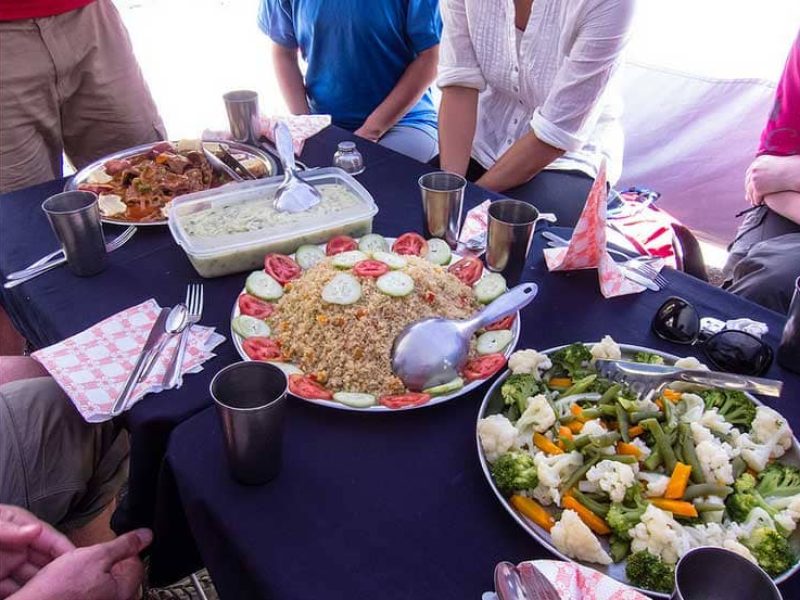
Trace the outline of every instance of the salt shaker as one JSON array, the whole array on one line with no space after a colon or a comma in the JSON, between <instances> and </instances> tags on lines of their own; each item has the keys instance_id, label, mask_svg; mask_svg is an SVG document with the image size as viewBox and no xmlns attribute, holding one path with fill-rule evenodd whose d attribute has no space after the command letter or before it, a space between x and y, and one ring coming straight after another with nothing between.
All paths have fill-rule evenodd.
<instances>
[{"instance_id":1,"label":"salt shaker","mask_svg":"<svg viewBox=\"0 0 800 600\"><path fill-rule=\"evenodd\" d=\"M357 175L363 172L365 168L363 158L361 154L357 149L355 143L351 141L344 141L339 143L333 158L333 165L342 169L350 175Z\"/></svg>"}]
</instances>

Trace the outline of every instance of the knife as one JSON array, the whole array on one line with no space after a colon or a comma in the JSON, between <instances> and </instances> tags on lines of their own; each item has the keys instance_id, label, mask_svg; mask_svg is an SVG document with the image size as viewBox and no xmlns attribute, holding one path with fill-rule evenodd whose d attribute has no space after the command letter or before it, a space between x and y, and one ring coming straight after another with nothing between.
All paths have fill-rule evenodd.
<instances>
[{"instance_id":1,"label":"knife","mask_svg":"<svg viewBox=\"0 0 800 600\"><path fill-rule=\"evenodd\" d=\"M115 402L111 410L111 415L116 416L125 411L130 398L135 388L141 373L151 352L165 332L165 325L170 309L166 308L162 308L155 321L150 331L147 339L140 353L135 366L126 383L120 395Z\"/></svg>"},{"instance_id":2,"label":"knife","mask_svg":"<svg viewBox=\"0 0 800 600\"><path fill-rule=\"evenodd\" d=\"M660 289L658 285L653 281L629 268L618 264L617 266L621 269L624 276L631 281L643 286L649 290L658 292Z\"/></svg>"}]
</instances>

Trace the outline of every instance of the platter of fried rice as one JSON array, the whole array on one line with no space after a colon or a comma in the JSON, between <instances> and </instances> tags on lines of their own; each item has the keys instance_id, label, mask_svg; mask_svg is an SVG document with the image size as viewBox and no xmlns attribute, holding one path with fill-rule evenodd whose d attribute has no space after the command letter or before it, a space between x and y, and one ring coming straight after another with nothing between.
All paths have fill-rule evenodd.
<instances>
[{"instance_id":1,"label":"platter of fried rice","mask_svg":"<svg viewBox=\"0 0 800 600\"><path fill-rule=\"evenodd\" d=\"M458 378L435 388L411 391L392 373L390 359L393 340L407 324L428 317L438 316L464 320L506 290L505 282L499 274L485 273L480 259L453 255L441 240L426 240L413 232L394 239L372 234L357 240L341 235L320 246L302 246L291 256L272 254L265 257L265 269L250 274L232 312L232 336L236 349L245 360L264 360L275 364L287 372L290 393L303 400L339 409L376 412L402 410L434 405L463 395L502 369L519 338L519 314L504 318L476 334L471 342L469 359Z\"/></svg>"}]
</instances>

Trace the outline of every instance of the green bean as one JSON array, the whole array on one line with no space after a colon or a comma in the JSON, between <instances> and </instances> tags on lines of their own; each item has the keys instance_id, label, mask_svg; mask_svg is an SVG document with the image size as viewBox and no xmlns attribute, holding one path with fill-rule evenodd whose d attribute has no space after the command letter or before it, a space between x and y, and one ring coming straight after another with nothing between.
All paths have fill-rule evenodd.
<instances>
[{"instance_id":1,"label":"green bean","mask_svg":"<svg viewBox=\"0 0 800 600\"><path fill-rule=\"evenodd\" d=\"M661 426L654 418L641 421L641 425L649 431L653 437L656 445L658 448L667 473L672 473L675 467L676 462L676 458L668 438Z\"/></svg>"},{"instance_id":2,"label":"green bean","mask_svg":"<svg viewBox=\"0 0 800 600\"><path fill-rule=\"evenodd\" d=\"M725 508L725 506L721 504L703 503L694 503L695 508L699 513L723 511Z\"/></svg>"},{"instance_id":3,"label":"green bean","mask_svg":"<svg viewBox=\"0 0 800 600\"><path fill-rule=\"evenodd\" d=\"M631 422L638 423L646 419L651 419L655 420L663 418L663 414L659 411L635 411L631 413L630 418Z\"/></svg>"},{"instance_id":4,"label":"green bean","mask_svg":"<svg viewBox=\"0 0 800 600\"><path fill-rule=\"evenodd\" d=\"M674 406L670 400L663 398L662 403L665 423L672 423L675 416Z\"/></svg>"},{"instance_id":5,"label":"green bean","mask_svg":"<svg viewBox=\"0 0 800 600\"><path fill-rule=\"evenodd\" d=\"M601 448L608 447L614 445L619 440L621 436L618 432L609 432L609 433L598 435L590 435L590 441L592 445Z\"/></svg>"},{"instance_id":6,"label":"green bean","mask_svg":"<svg viewBox=\"0 0 800 600\"><path fill-rule=\"evenodd\" d=\"M630 442L629 429L629 419L628 414L620 404L616 404L615 408L616 412L618 426L618 430L623 441L627 443Z\"/></svg>"},{"instance_id":7,"label":"green bean","mask_svg":"<svg viewBox=\"0 0 800 600\"><path fill-rule=\"evenodd\" d=\"M634 464L638 462L637 458L633 456L629 455L604 455L601 460L608 460L614 462L618 462L628 464Z\"/></svg>"},{"instance_id":8,"label":"green bean","mask_svg":"<svg viewBox=\"0 0 800 600\"><path fill-rule=\"evenodd\" d=\"M601 518L605 518L610 508L610 504L599 502L589 497L581 492L576 488L571 491L572 496L581 504L593 513Z\"/></svg>"},{"instance_id":9,"label":"green bean","mask_svg":"<svg viewBox=\"0 0 800 600\"><path fill-rule=\"evenodd\" d=\"M643 463L644 469L650 471L654 471L661 463L661 457L657 447L651 450L651 454L647 457Z\"/></svg>"},{"instance_id":10,"label":"green bean","mask_svg":"<svg viewBox=\"0 0 800 600\"><path fill-rule=\"evenodd\" d=\"M579 468L564 482L563 487L564 490L568 490L575 486L576 483L582 479L589 470L589 469L600 461L600 457L595 457L586 462Z\"/></svg>"},{"instance_id":11,"label":"green bean","mask_svg":"<svg viewBox=\"0 0 800 600\"><path fill-rule=\"evenodd\" d=\"M684 422L678 425L678 442L677 446L681 448L684 463L691 467L690 479L696 484L700 484L705 483L705 477L698 457L697 456L695 446L691 434L690 426Z\"/></svg>"},{"instance_id":12,"label":"green bean","mask_svg":"<svg viewBox=\"0 0 800 600\"><path fill-rule=\"evenodd\" d=\"M576 420L576 416L570 413L563 416L558 419L558 422L563 425L566 425ZM556 414L558 414L557 411Z\"/></svg>"},{"instance_id":13,"label":"green bean","mask_svg":"<svg viewBox=\"0 0 800 600\"><path fill-rule=\"evenodd\" d=\"M593 374L576 381L558 397L563 398L581 393L590 387L593 382L597 379L597 375Z\"/></svg>"},{"instance_id":14,"label":"green bean","mask_svg":"<svg viewBox=\"0 0 800 600\"><path fill-rule=\"evenodd\" d=\"M566 452L570 452L576 449L574 440L568 438L564 436L559 435L558 438L562 443Z\"/></svg>"},{"instance_id":15,"label":"green bean","mask_svg":"<svg viewBox=\"0 0 800 600\"><path fill-rule=\"evenodd\" d=\"M599 408L582 408L581 418L585 420L590 420L601 416L601 412Z\"/></svg>"},{"instance_id":16,"label":"green bean","mask_svg":"<svg viewBox=\"0 0 800 600\"><path fill-rule=\"evenodd\" d=\"M601 405L613 403L616 399L618 395L622 388L621 384L614 384L605 391L597 403Z\"/></svg>"},{"instance_id":17,"label":"green bean","mask_svg":"<svg viewBox=\"0 0 800 600\"><path fill-rule=\"evenodd\" d=\"M683 496L683 500L691 500L700 497L715 496L724 498L733 492L733 488L728 486L709 483L699 484L691 485L687 487Z\"/></svg>"},{"instance_id":18,"label":"green bean","mask_svg":"<svg viewBox=\"0 0 800 600\"><path fill-rule=\"evenodd\" d=\"M616 410L616 406L612 405L598 405L598 409L602 417L603 416L612 417L616 418L617 414Z\"/></svg>"},{"instance_id":19,"label":"green bean","mask_svg":"<svg viewBox=\"0 0 800 600\"><path fill-rule=\"evenodd\" d=\"M587 434L574 438L573 442L576 450L580 450L586 446L591 442L591 436Z\"/></svg>"}]
</instances>

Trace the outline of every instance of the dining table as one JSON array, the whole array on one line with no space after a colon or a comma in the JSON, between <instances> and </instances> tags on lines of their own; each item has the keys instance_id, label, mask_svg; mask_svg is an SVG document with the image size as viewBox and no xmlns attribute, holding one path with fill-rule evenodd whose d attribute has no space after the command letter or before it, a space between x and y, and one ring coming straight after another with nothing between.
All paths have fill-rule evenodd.
<instances>
[{"instance_id":1,"label":"dining table","mask_svg":"<svg viewBox=\"0 0 800 600\"><path fill-rule=\"evenodd\" d=\"M492 574L496 562L554 558L507 514L494 494L480 466L476 435L477 412L489 386L488 382L456 400L408 411L373 413L337 410L290 397L287 408L281 473L266 485L246 486L234 481L225 457L221 427L208 390L210 379L222 367L240 359L230 340L230 315L247 274L235 274L203 281L206 297L202 322L228 337L200 373L186 376L183 387L145 397L118 419L131 433L130 480L113 523L119 532L143 525L154 528L155 540L150 555L151 581L167 583L205 564L221 598L476 598L493 587ZM653 335L649 324L658 307L671 295L689 300L702 316L729 319L747 317L767 324L766 343L777 349L785 317L671 268L662 272L668 283L663 290L607 299L600 294L596 270L548 272L543 259L544 238L537 232L522 277L539 285L539 296L521 312L519 348L546 349L575 341L592 342L610 334L617 342L645 346L673 354L703 357L700 346L676 346ZM78 278L62 267L11 290L0 290L0 301L17 328L37 348L53 344L150 297L167 306L182 300L187 282L200 279L165 227L146 227L110 257L108 269L93 278ZM423 220L417 179L432 168L332 126L307 141L300 159L310 166L329 166L339 141L354 140L364 157L366 170L356 178L373 196L379 208L372 231L388 236L422 230ZM63 179L0 196L0 277L22 267L57 246L39 204L63 188ZM784 381L782 397L760 399L784 414L796 431L800 431L800 376L773 364L766 376ZM465 192L464 210L499 196L469 183ZM780 585L785 598L800 598L800 577ZM556 227L550 229L568 238L569 229Z\"/></svg>"}]
</instances>

